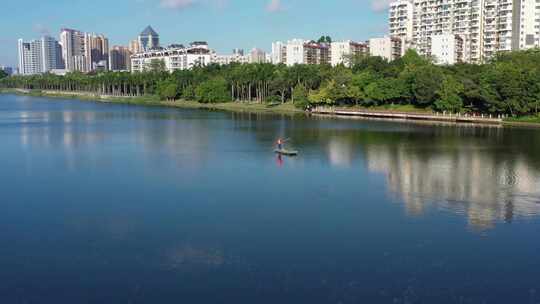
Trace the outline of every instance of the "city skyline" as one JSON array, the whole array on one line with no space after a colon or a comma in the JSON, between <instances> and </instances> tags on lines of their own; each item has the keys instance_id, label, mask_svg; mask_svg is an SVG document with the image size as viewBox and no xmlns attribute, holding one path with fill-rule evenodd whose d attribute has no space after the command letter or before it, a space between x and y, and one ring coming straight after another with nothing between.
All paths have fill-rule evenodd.
<instances>
[{"instance_id":1,"label":"city skyline","mask_svg":"<svg viewBox=\"0 0 540 304\"><path fill-rule=\"evenodd\" d=\"M131 40L136 39L141 30L150 24L160 35L164 45L175 43L186 43L190 41L207 40L219 53L231 53L234 48L250 49L257 47L269 52L273 41L303 37L316 38L321 35L329 35L338 40L350 39L362 41L371 37L387 33L387 14L385 1L349 0L334 1L330 3L321 3L316 6L305 0L264 0L259 1L229 0L119 0L112 5L102 0L97 0L91 3L71 2L60 0L46 6L34 0L21 3L7 3L2 5L9 11L13 13L3 20L11 26L3 26L0 35L0 65L17 66L17 40L21 38L26 40L37 39L44 35L49 35L57 39L61 28L74 28L87 32L103 33L111 39L110 45L127 45ZM87 12L101 6L110 8L100 10L98 14L82 14L77 12ZM26 18L19 20L16 15L25 15ZM212 22L201 22L201 20L211 20Z\"/></svg>"}]
</instances>

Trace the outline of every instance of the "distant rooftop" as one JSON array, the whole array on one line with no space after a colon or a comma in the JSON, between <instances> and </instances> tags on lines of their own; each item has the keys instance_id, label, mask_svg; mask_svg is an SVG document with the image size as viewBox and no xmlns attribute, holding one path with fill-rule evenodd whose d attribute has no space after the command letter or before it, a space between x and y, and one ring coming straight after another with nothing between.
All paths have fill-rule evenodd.
<instances>
[{"instance_id":1,"label":"distant rooftop","mask_svg":"<svg viewBox=\"0 0 540 304\"><path fill-rule=\"evenodd\" d=\"M183 44L172 44L167 47L170 49L185 48Z\"/></svg>"},{"instance_id":2,"label":"distant rooftop","mask_svg":"<svg viewBox=\"0 0 540 304\"><path fill-rule=\"evenodd\" d=\"M140 36L152 36L156 37L159 36L154 30L151 26L147 26L141 33Z\"/></svg>"}]
</instances>

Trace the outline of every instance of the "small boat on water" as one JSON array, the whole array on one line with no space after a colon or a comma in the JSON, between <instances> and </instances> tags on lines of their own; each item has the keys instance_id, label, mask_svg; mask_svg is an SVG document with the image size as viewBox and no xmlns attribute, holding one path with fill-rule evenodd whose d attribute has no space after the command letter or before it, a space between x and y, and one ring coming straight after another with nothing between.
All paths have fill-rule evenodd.
<instances>
[{"instance_id":1,"label":"small boat on water","mask_svg":"<svg viewBox=\"0 0 540 304\"><path fill-rule=\"evenodd\" d=\"M275 152L276 154L288 156L296 156L298 155L298 151L283 149L276 149Z\"/></svg>"}]
</instances>

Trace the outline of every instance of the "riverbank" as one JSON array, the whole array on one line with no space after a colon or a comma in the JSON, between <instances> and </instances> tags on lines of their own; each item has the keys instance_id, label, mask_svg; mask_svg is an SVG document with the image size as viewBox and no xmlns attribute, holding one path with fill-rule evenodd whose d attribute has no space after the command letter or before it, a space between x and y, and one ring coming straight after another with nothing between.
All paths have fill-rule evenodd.
<instances>
[{"instance_id":1,"label":"riverbank","mask_svg":"<svg viewBox=\"0 0 540 304\"><path fill-rule=\"evenodd\" d=\"M356 106L341 108L337 107L329 108L315 108L311 113L322 115L332 115L338 117L356 117L371 118L400 120L417 121L445 122L450 123L462 123L492 125L498 125L508 127L513 127L540 128L540 116L526 116L514 118L510 117L501 118L484 114L476 115L442 113L436 112L429 108L418 108L411 105L383 105L370 107Z\"/></svg>"},{"instance_id":2,"label":"riverbank","mask_svg":"<svg viewBox=\"0 0 540 304\"><path fill-rule=\"evenodd\" d=\"M312 113L317 114L343 116L356 116L372 118L386 118L391 119L414 120L436 121L462 123L490 124L494 125L498 125L502 124L503 120L501 117L495 117L483 115L469 115L457 113L441 113L425 111L423 112L418 111L418 112L411 111L407 112L401 111L386 111L361 108L347 108L325 107L315 107L312 111Z\"/></svg>"},{"instance_id":3,"label":"riverbank","mask_svg":"<svg viewBox=\"0 0 540 304\"><path fill-rule=\"evenodd\" d=\"M266 104L246 102L210 103L207 104L194 101L181 100L167 101L160 100L154 96L139 96L125 97L94 94L86 92L74 92L52 91L32 90L10 89L0 89L0 93L9 93L41 97L64 98L70 98L88 101L94 101L106 103L110 103L127 104L149 106L159 106L181 108L219 110L239 112L263 112L285 114L305 114L305 111L295 108L292 103L278 104Z\"/></svg>"},{"instance_id":4,"label":"riverbank","mask_svg":"<svg viewBox=\"0 0 540 304\"><path fill-rule=\"evenodd\" d=\"M267 104L244 102L212 103L205 104L194 101L179 100L169 101L163 101L154 96L139 96L125 97L106 95L102 95L85 92L46 91L40 90L0 89L0 93L7 93L58 98L70 98L88 101L149 106L158 106L197 109L219 110L237 112L242 112L292 114L305 114L305 112L295 107L292 103L278 104ZM336 114L336 109L328 110L315 110L313 114L341 116L373 117L387 119L420 120L437 122L441 121L457 123L472 123L497 124L510 127L527 127L540 128L540 117L526 116L526 117L498 119L487 116L467 116L449 115L445 116L440 113L436 113L429 108L418 108L411 105L384 105L369 107L356 106L339 109Z\"/></svg>"}]
</instances>

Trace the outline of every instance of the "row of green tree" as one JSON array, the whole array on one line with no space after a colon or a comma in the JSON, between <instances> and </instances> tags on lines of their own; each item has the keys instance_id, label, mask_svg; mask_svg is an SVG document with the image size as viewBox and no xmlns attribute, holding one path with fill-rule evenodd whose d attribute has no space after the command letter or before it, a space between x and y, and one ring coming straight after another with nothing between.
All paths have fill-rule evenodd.
<instances>
[{"instance_id":1,"label":"row of green tree","mask_svg":"<svg viewBox=\"0 0 540 304\"><path fill-rule=\"evenodd\" d=\"M278 103L293 102L297 107L305 108L311 105L360 105L367 106L389 104L411 104L418 107L431 108L438 111L487 113L516 115L537 114L540 106L540 49L503 53L484 65L460 64L449 66L438 66L410 49L402 58L389 62L379 57L359 56L348 58L346 64L334 67L327 65L298 65L292 66L265 64L249 64L211 65L169 73L165 71L162 62L157 62L145 73L106 72L95 74L70 73L65 76L45 75L8 77L0 80L0 87L48 90L81 91L105 95L126 96L156 95L165 100L194 100L205 103L230 102L261 102Z\"/></svg>"}]
</instances>

